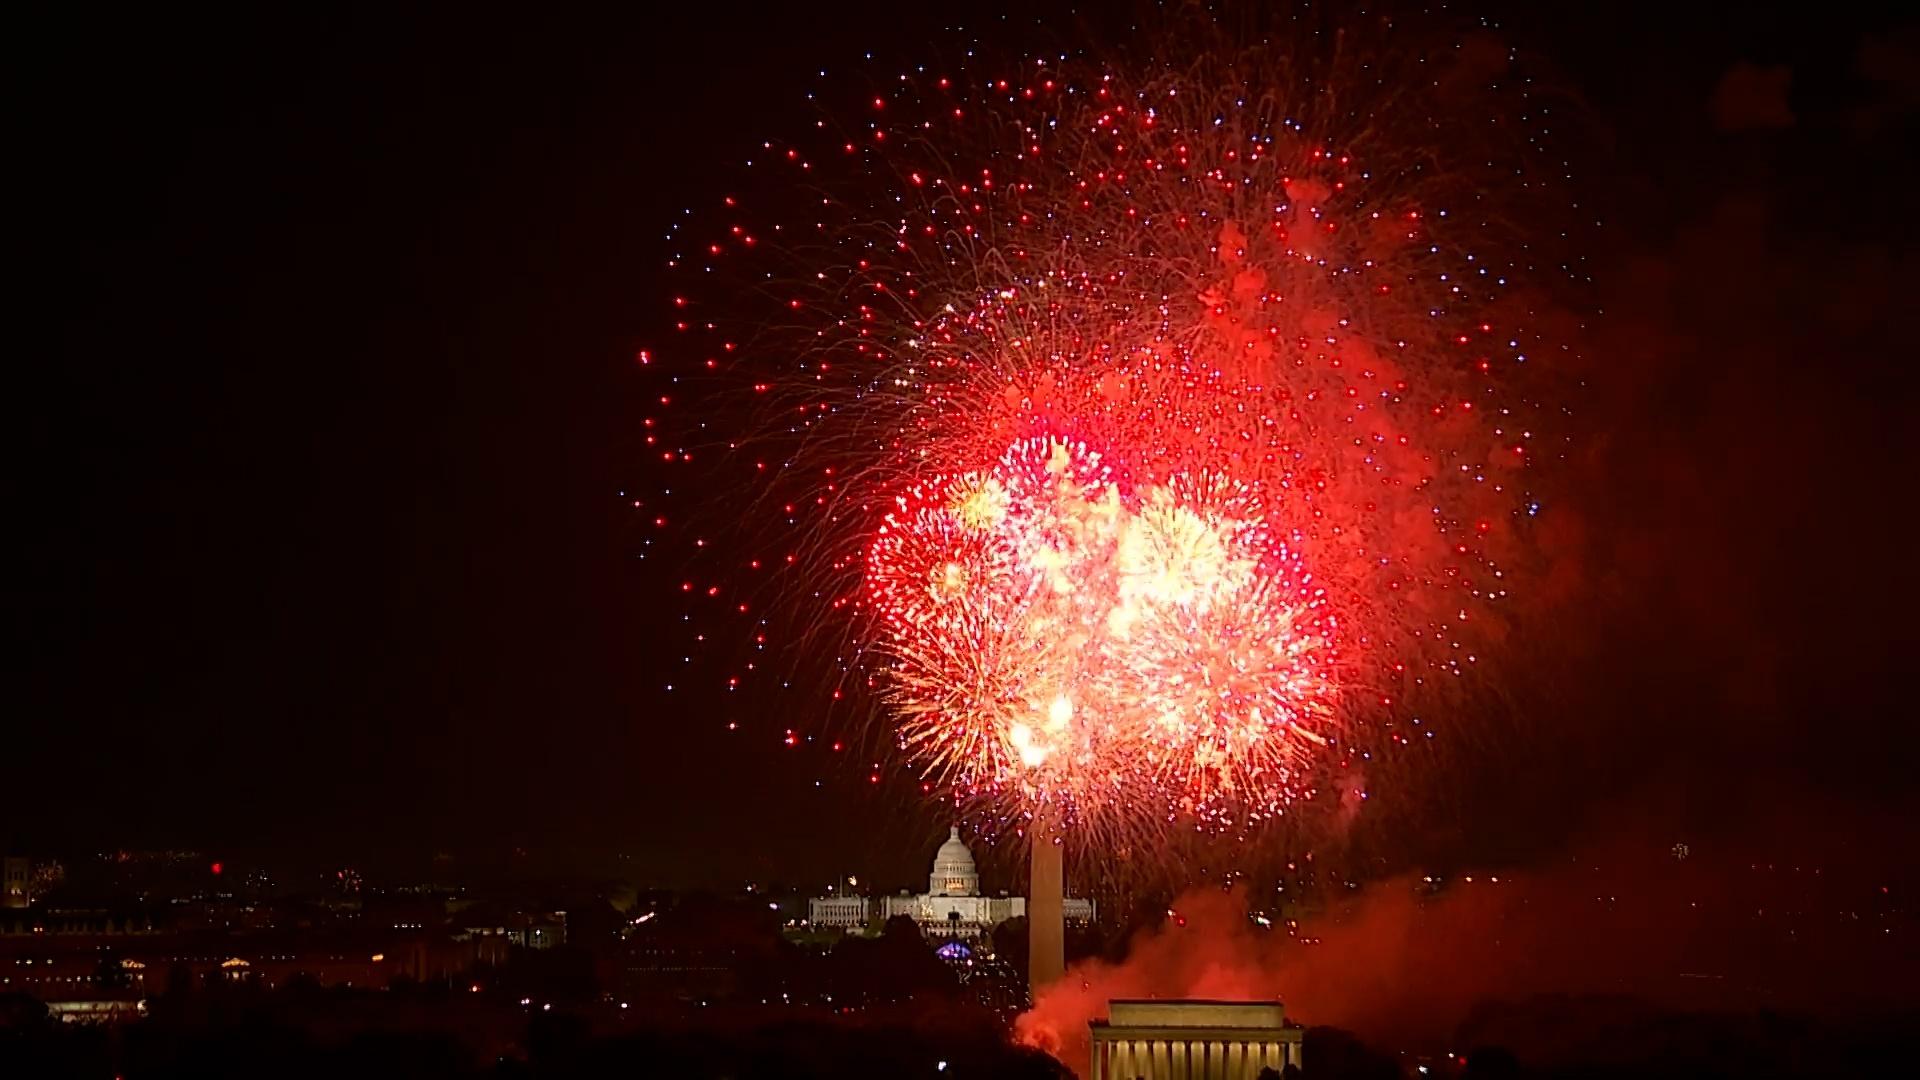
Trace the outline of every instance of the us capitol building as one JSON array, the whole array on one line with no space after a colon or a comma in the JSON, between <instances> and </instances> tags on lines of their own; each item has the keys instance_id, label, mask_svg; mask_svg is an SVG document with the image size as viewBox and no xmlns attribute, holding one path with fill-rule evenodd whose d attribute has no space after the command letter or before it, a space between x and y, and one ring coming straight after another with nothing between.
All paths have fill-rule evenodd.
<instances>
[{"instance_id":1,"label":"us capitol building","mask_svg":"<svg viewBox=\"0 0 1920 1080\"><path fill-rule=\"evenodd\" d=\"M983 896L975 860L955 826L935 855L927 894L874 897L850 895L812 898L809 902L809 918L813 927L860 931L874 921L901 915L911 917L928 938L965 939L982 937L1008 919L1025 916L1025 897ZM1064 899L1064 918L1070 922L1091 922L1096 914L1093 901L1069 897Z\"/></svg>"}]
</instances>

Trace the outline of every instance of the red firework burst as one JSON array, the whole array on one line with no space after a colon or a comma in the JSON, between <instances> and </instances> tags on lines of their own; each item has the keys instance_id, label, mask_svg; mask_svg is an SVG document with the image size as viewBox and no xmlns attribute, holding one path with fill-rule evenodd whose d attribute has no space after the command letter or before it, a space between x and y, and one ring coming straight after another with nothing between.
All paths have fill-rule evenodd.
<instances>
[{"instance_id":1,"label":"red firework burst","mask_svg":"<svg viewBox=\"0 0 1920 1080\"><path fill-rule=\"evenodd\" d=\"M1035 438L1013 444L993 469L915 489L882 524L866 564L871 607L882 628L877 645L889 659L883 693L900 718L903 745L933 773L971 797L1011 797L1019 807L1050 803L1067 820L1158 818L1175 809L1205 817L1273 812L1297 795L1298 760L1309 745L1325 745L1333 708L1333 620L1296 556L1270 539L1267 519L1250 491L1226 478L1184 475L1140 488L1115 476L1085 444Z\"/></svg>"},{"instance_id":2,"label":"red firework burst","mask_svg":"<svg viewBox=\"0 0 1920 1080\"><path fill-rule=\"evenodd\" d=\"M751 456L786 524L807 536L784 554L807 592L846 614L908 761L955 797L1016 816L1046 806L1076 822L1194 820L1234 828L1275 814L1311 792L1326 749L1405 741L1405 704L1473 666L1494 625L1535 503L1528 474L1557 410L1530 376L1547 341L1518 285L1534 278L1524 223L1570 195L1540 141L1513 137L1546 114L1522 80L1504 82L1446 52L1320 56L1265 48L1193 65L1041 62L1000 78L905 75L876 98L864 124L819 146L768 146L773 166L809 179L811 220L754 222L730 199L728 228L675 265L712 270L757 250L786 327L742 351L720 321L680 324L712 349L706 368L742 374L775 421L726 449ZM1467 120L1519 116L1509 129Z\"/></svg>"}]
</instances>

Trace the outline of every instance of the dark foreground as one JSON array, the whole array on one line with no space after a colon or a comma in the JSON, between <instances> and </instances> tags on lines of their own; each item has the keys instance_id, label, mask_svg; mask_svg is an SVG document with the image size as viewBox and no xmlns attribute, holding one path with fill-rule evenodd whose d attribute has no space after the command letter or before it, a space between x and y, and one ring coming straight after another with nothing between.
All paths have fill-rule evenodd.
<instances>
[{"instance_id":1,"label":"dark foreground","mask_svg":"<svg viewBox=\"0 0 1920 1080\"><path fill-rule=\"evenodd\" d=\"M768 1009L639 1014L614 1007L555 1010L515 1002L475 1002L452 995L311 991L206 996L190 1002L153 1001L147 1016L118 1024L64 1024L28 997L0 996L0 1076L124 1080L176 1078L476 1078L671 1077L708 1078L997 1077L1063 1080L1072 1074L1044 1054L1012 1044L992 1017L939 1002L846 1013ZM1391 1077L1683 1078L1864 1077L1910 1075L1910 1038L1920 1016L1851 1023L1824 1022L1773 1014L1701 1015L1662 1013L1614 999L1544 998L1522 1004L1484 1008L1460 1032L1469 1045L1449 1055L1394 1054L1334 1028L1308 1031L1304 1080L1384 1080Z\"/></svg>"}]
</instances>

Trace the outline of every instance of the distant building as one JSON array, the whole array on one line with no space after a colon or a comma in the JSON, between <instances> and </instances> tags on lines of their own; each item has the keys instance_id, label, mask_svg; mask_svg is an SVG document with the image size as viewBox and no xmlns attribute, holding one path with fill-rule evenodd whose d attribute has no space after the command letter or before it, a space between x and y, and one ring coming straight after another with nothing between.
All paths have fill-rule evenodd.
<instances>
[{"instance_id":1,"label":"distant building","mask_svg":"<svg viewBox=\"0 0 1920 1080\"><path fill-rule=\"evenodd\" d=\"M0 861L0 907L11 908L26 908L29 904L29 887L32 875L32 867L29 859L9 856Z\"/></svg>"},{"instance_id":2,"label":"distant building","mask_svg":"<svg viewBox=\"0 0 1920 1080\"><path fill-rule=\"evenodd\" d=\"M1288 1065L1301 1065L1302 1028L1287 1023L1280 1002L1238 1002L1195 1000L1115 1000L1109 1003L1109 1019L1092 1021L1089 1080L1169 1080L1175 1076L1195 1080L1225 1080L1255 1076L1263 1067L1280 1071Z\"/></svg>"},{"instance_id":3,"label":"distant building","mask_svg":"<svg viewBox=\"0 0 1920 1080\"><path fill-rule=\"evenodd\" d=\"M873 898L858 896L816 897L809 901L809 921L816 927L859 930L875 919L906 915L929 937L954 939L983 937L999 924L1025 914L1025 897L983 896L975 861L956 826L935 854L927 893ZM1065 901L1064 915L1069 921L1090 922L1096 916L1093 901L1068 897Z\"/></svg>"},{"instance_id":4,"label":"distant building","mask_svg":"<svg viewBox=\"0 0 1920 1080\"><path fill-rule=\"evenodd\" d=\"M65 868L57 861L35 861L26 857L9 856L0 861L0 909L24 909L38 903L65 880Z\"/></svg>"},{"instance_id":5,"label":"distant building","mask_svg":"<svg viewBox=\"0 0 1920 1080\"><path fill-rule=\"evenodd\" d=\"M474 940L538 950L554 948L565 944L567 933L566 911L501 911L482 908L462 913L455 917L455 940Z\"/></svg>"},{"instance_id":6,"label":"distant building","mask_svg":"<svg viewBox=\"0 0 1920 1080\"><path fill-rule=\"evenodd\" d=\"M813 898L809 900L809 922L816 927L856 929L866 926L870 920L874 903L867 897L848 893L848 895Z\"/></svg>"},{"instance_id":7,"label":"distant building","mask_svg":"<svg viewBox=\"0 0 1920 1080\"><path fill-rule=\"evenodd\" d=\"M51 1017L70 1024L110 1024L136 1019L148 1015L147 1001L130 991L114 996L95 996L83 999L49 1001L45 1003Z\"/></svg>"}]
</instances>

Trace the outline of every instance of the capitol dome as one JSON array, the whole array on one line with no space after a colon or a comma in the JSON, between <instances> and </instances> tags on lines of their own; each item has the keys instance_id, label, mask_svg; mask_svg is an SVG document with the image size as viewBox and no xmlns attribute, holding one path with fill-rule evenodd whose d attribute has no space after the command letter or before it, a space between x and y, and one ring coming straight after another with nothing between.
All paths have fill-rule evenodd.
<instances>
[{"instance_id":1,"label":"capitol dome","mask_svg":"<svg viewBox=\"0 0 1920 1080\"><path fill-rule=\"evenodd\" d=\"M950 828L949 838L937 851L930 876L929 893L938 896L980 896L980 880L971 851L960 837L958 826Z\"/></svg>"}]
</instances>

